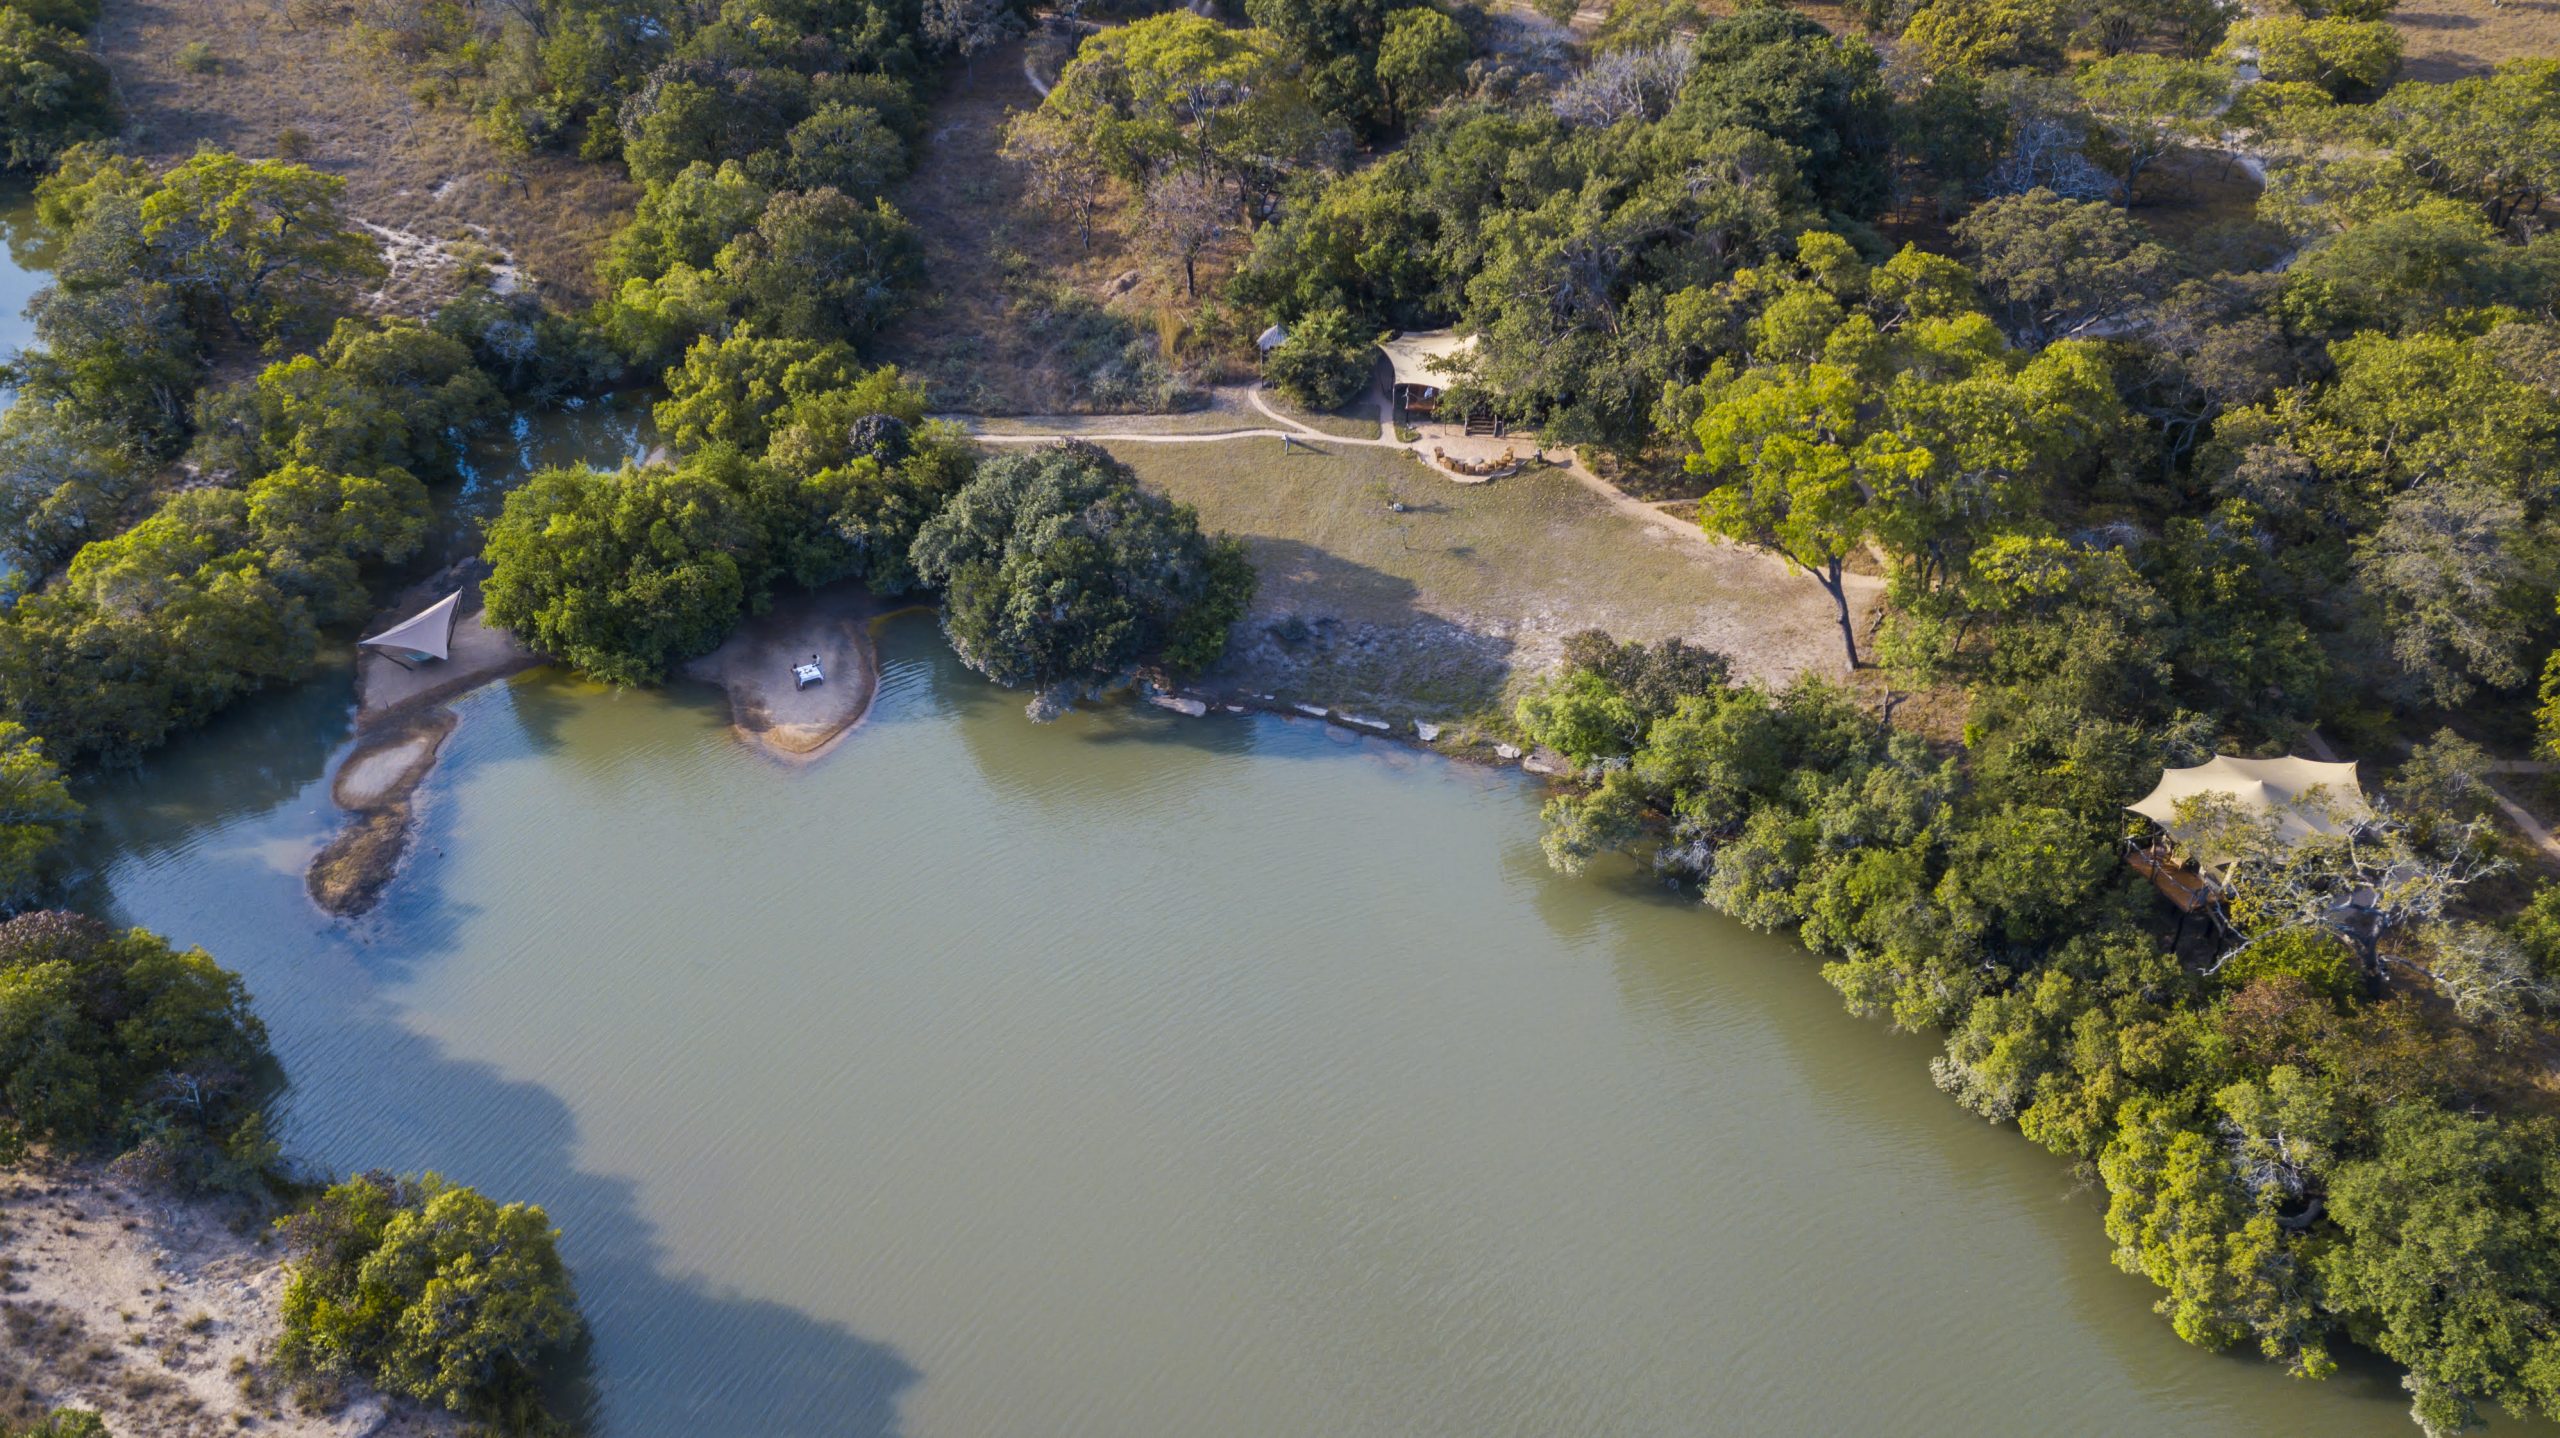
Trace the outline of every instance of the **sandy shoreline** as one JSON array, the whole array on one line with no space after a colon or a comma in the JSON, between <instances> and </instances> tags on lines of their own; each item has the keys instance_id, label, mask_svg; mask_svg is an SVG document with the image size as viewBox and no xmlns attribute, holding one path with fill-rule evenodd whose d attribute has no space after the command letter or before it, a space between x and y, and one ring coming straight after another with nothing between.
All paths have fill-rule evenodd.
<instances>
[{"instance_id":1,"label":"sandy shoreline","mask_svg":"<svg viewBox=\"0 0 2560 1438\"><path fill-rule=\"evenodd\" d=\"M183 1202L135 1189L86 1164L0 1169L0 1353L0 1375L11 1387L0 1398L0 1425L12 1421L13 1406L90 1408L100 1413L116 1438L183 1438L243 1431L306 1438L416 1438L457 1433L459 1425L442 1415L363 1393L330 1414L303 1413L262 1360L280 1328L275 1302L283 1280L281 1249L267 1240L265 1218L244 1205Z\"/></svg>"},{"instance_id":2,"label":"sandy shoreline","mask_svg":"<svg viewBox=\"0 0 2560 1438\"><path fill-rule=\"evenodd\" d=\"M394 718L361 731L357 745L340 764L332 783L332 798L351 818L313 859L306 873L306 888L317 905L337 917L355 917L373 908L407 852L415 815L411 796L433 768L445 741L459 724L459 714L447 707L419 709L411 705Z\"/></svg>"},{"instance_id":3,"label":"sandy shoreline","mask_svg":"<svg viewBox=\"0 0 2560 1438\"><path fill-rule=\"evenodd\" d=\"M787 597L763 615L743 622L719 648L682 666L682 677L720 686L729 697L733 730L739 738L775 758L794 763L809 763L831 752L868 714L877 690L879 663L872 627L876 620L909 605L879 598L860 586L847 584ZM825 681L805 688L796 687L792 669L814 656L825 670Z\"/></svg>"},{"instance_id":4,"label":"sandy shoreline","mask_svg":"<svg viewBox=\"0 0 2560 1438\"><path fill-rule=\"evenodd\" d=\"M511 632L488 625L478 589L486 568L475 559L452 567L402 592L363 632L374 633L416 613L458 589L464 594L448 660L409 668L374 650L363 651L358 660L356 685L359 727L367 727L430 707L544 663L544 657L522 644Z\"/></svg>"}]
</instances>

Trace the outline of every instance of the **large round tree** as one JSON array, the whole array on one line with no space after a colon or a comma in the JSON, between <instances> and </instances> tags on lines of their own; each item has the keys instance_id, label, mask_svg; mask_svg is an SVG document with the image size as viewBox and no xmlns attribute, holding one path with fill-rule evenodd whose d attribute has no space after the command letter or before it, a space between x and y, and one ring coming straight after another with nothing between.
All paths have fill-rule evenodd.
<instances>
[{"instance_id":1,"label":"large round tree","mask_svg":"<svg viewBox=\"0 0 2560 1438\"><path fill-rule=\"evenodd\" d=\"M1037 689L1033 717L1053 717L1079 696L1147 664L1186 674L1215 660L1250 599L1255 578L1240 541L1201 534L1194 510L1140 490L1132 470L1095 445L1069 442L993 459L919 535L912 555L920 578L945 590L944 631L966 664L1002 684Z\"/></svg>"}]
</instances>

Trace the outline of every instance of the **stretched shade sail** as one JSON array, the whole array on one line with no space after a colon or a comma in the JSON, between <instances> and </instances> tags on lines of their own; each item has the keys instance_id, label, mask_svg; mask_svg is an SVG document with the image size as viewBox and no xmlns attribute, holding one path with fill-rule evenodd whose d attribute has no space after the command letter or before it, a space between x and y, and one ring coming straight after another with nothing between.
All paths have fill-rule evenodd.
<instances>
[{"instance_id":1,"label":"stretched shade sail","mask_svg":"<svg viewBox=\"0 0 2560 1438\"><path fill-rule=\"evenodd\" d=\"M456 621L461 591L456 591L417 615L379 634L359 641L360 645L394 651L424 659L445 660L449 658L450 640Z\"/></svg>"},{"instance_id":2,"label":"stretched shade sail","mask_svg":"<svg viewBox=\"0 0 2560 1438\"><path fill-rule=\"evenodd\" d=\"M2334 833L2371 814L2360 789L2356 762L2324 763L2296 757L2256 760L2217 755L2202 765L2165 771L2153 792L2128 808L2156 822L2175 839L2186 839L2175 819L2176 803L2195 796L2216 793L2230 796L2248 809L2275 816L2278 839L2289 846L2315 834ZM2228 855L2200 855L2208 865L2222 862Z\"/></svg>"}]
</instances>

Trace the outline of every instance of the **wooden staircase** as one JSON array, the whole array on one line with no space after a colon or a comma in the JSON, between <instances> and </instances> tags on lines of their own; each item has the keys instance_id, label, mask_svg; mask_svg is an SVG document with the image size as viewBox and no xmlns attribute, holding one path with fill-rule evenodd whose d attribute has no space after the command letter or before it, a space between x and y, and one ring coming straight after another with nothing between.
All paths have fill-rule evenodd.
<instances>
[{"instance_id":1,"label":"wooden staircase","mask_svg":"<svg viewBox=\"0 0 2560 1438\"><path fill-rule=\"evenodd\" d=\"M1503 431L1503 424L1492 416L1480 411L1470 412L1466 420L1465 433L1470 436L1482 435L1499 437Z\"/></svg>"}]
</instances>

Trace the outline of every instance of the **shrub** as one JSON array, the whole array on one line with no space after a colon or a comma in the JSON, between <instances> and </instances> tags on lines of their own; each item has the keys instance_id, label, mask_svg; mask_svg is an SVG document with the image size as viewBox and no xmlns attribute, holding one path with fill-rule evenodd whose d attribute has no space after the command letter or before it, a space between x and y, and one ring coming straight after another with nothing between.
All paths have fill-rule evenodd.
<instances>
[{"instance_id":1,"label":"shrub","mask_svg":"<svg viewBox=\"0 0 2560 1438\"><path fill-rule=\"evenodd\" d=\"M2361 991L2361 977L2357 958L2351 946L2334 934L2314 929L2296 929L2274 933L2241 950L2222 965L2216 976L2235 991L2260 980L2290 977L2332 1000L2343 1002Z\"/></svg>"},{"instance_id":2,"label":"shrub","mask_svg":"<svg viewBox=\"0 0 2560 1438\"><path fill-rule=\"evenodd\" d=\"M1579 765L1588 765L1602 758L1626 755L1640 739L1635 711L1614 685L1598 674L1580 669L1563 672L1521 697L1515 715L1524 732L1536 743L1562 752Z\"/></svg>"},{"instance_id":3,"label":"shrub","mask_svg":"<svg viewBox=\"0 0 2560 1438\"><path fill-rule=\"evenodd\" d=\"M482 586L488 619L596 678L620 685L661 679L673 664L715 648L744 613L752 596L761 601L766 564L760 531L732 472L746 463L726 451L708 460L603 473L581 466L541 471L509 495L489 530L486 555L493 571Z\"/></svg>"},{"instance_id":4,"label":"shrub","mask_svg":"<svg viewBox=\"0 0 2560 1438\"><path fill-rule=\"evenodd\" d=\"M200 950L176 951L162 938L139 929L118 932L92 919L64 912L37 912L0 924L0 1155L13 1162L34 1144L66 1152L122 1151L141 1156L139 1171L183 1189L246 1187L273 1152L265 1140L260 1101L273 1073L265 1035L240 980Z\"/></svg>"},{"instance_id":5,"label":"shrub","mask_svg":"<svg viewBox=\"0 0 2560 1438\"><path fill-rule=\"evenodd\" d=\"M1378 357L1374 334L1366 331L1346 311L1336 308L1317 311L1301 318L1265 361L1265 377L1293 401L1312 410L1335 410L1360 394L1370 382Z\"/></svg>"},{"instance_id":6,"label":"shrub","mask_svg":"<svg viewBox=\"0 0 2560 1438\"><path fill-rule=\"evenodd\" d=\"M584 1334L574 1289L557 1251L558 1234L541 1208L519 1203L502 1205L431 1173L411 1180L377 1173L355 1177L330 1187L309 1209L280 1223L293 1255L281 1304L283 1327L275 1352L286 1371L326 1378L359 1374L383 1389L522 1431L540 1426L542 1386L552 1363Z\"/></svg>"},{"instance_id":7,"label":"shrub","mask_svg":"<svg viewBox=\"0 0 2560 1438\"><path fill-rule=\"evenodd\" d=\"M2274 83L2308 83L2342 99L2366 98L2381 92L2400 68L2403 45L2399 30L2387 21L2354 19L2336 15L2311 21L2280 15L2235 24L2225 45L2256 49L2262 79Z\"/></svg>"},{"instance_id":8,"label":"shrub","mask_svg":"<svg viewBox=\"0 0 2560 1438\"><path fill-rule=\"evenodd\" d=\"M175 62L179 68L191 74L204 75L215 73L221 64L208 43L199 40L189 42L180 47L175 55Z\"/></svg>"},{"instance_id":9,"label":"shrub","mask_svg":"<svg viewBox=\"0 0 2560 1438\"><path fill-rule=\"evenodd\" d=\"M71 145L110 136L117 127L108 71L77 33L39 20L16 6L0 6L0 164L16 170L40 170Z\"/></svg>"}]
</instances>

